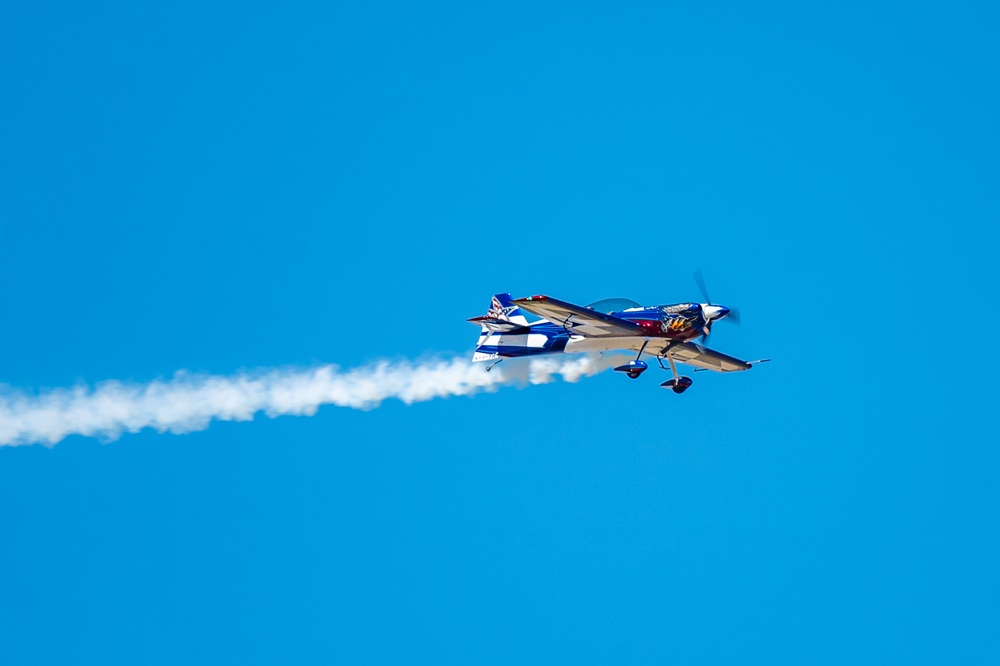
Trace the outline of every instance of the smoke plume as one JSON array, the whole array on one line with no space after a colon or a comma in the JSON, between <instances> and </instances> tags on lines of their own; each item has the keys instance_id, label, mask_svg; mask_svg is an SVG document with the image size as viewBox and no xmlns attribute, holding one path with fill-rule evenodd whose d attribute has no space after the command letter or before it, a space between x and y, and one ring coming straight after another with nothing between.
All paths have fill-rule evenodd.
<instances>
[{"instance_id":1,"label":"smoke plume","mask_svg":"<svg viewBox=\"0 0 1000 666\"><path fill-rule=\"evenodd\" d=\"M488 373L483 364L460 359L419 362L383 362L346 371L330 364L307 369L273 369L220 376L178 373L171 379L140 384L109 381L97 385L47 390L34 394L8 389L0 391L0 447L39 443L51 446L70 435L95 436L107 441L117 439L122 433L152 428L160 432L183 433L206 429L212 420L248 421L259 411L272 418L283 415L313 415L322 404L365 410L374 409L387 399L397 399L407 404L443 397L471 395L510 384L545 384L558 378L572 383L623 362L621 356L569 355L506 361Z\"/></svg>"}]
</instances>

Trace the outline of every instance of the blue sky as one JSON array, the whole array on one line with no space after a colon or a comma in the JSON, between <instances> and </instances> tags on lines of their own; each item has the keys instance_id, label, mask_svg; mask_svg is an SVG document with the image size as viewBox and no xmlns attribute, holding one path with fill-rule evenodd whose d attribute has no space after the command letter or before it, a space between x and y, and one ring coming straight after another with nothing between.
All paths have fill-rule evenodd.
<instances>
[{"instance_id":1,"label":"blue sky","mask_svg":"<svg viewBox=\"0 0 1000 666\"><path fill-rule=\"evenodd\" d=\"M581 304L614 295L660 304L698 298L691 273L701 266L716 301L742 308L742 327L716 326L711 345L743 358L772 357L775 362L738 375L701 374L683 397L660 390L656 370L634 382L614 375L362 412L326 406L314 417L223 423L187 436L139 432L110 443L72 436L55 447L0 448L0 658L6 663L522 663L996 663L1000 608L997 435L993 420L1000 162L997 9L986 3L847 3L815 9L797 3L634 6L435 3L434 8L386 5L38 3L0 9L0 138L0 382L25 392L116 379L143 382L189 370L225 375L246 369L470 354L477 332L463 320L483 313L493 292L545 293Z\"/></svg>"}]
</instances>

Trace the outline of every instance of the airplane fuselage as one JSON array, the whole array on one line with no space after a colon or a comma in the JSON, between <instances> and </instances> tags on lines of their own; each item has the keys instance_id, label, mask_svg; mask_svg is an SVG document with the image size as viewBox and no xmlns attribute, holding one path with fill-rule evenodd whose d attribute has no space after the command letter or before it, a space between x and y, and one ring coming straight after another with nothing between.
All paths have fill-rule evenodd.
<instances>
[{"instance_id":1,"label":"airplane fuselage","mask_svg":"<svg viewBox=\"0 0 1000 666\"><path fill-rule=\"evenodd\" d=\"M609 314L637 324L643 328L647 336L685 341L691 340L701 335L705 322L700 308L697 304L684 303L672 305L634 308Z\"/></svg>"},{"instance_id":2,"label":"airplane fuselage","mask_svg":"<svg viewBox=\"0 0 1000 666\"><path fill-rule=\"evenodd\" d=\"M708 348L693 341L702 336L702 344L710 333L712 324L731 315L738 324L738 313L725 306L711 303L700 279L706 302L645 307L627 299L605 299L584 307L544 295L512 299L510 294L495 294L486 315L470 318L469 322L481 327L480 335L472 361L490 361L487 372L504 358L528 357L549 354L584 352L605 352L616 350L637 352L635 358L613 368L634 380L650 367L641 357L644 353L657 359L661 368L672 373L673 377L660 385L681 394L693 384L691 378L679 375L677 364L694 365L696 369L728 372L748 370L753 364ZM529 323L524 311L542 319Z\"/></svg>"},{"instance_id":3,"label":"airplane fuselage","mask_svg":"<svg viewBox=\"0 0 1000 666\"><path fill-rule=\"evenodd\" d=\"M648 339L664 339L682 341L690 341L702 335L705 323L698 304L683 303L674 305L633 308L608 314L638 324L643 330L641 334L632 336L594 338L575 334L572 325L566 326L546 320L534 322L511 331L482 333L476 348L479 353L509 358L564 352L602 351L619 348L632 348Z\"/></svg>"}]
</instances>

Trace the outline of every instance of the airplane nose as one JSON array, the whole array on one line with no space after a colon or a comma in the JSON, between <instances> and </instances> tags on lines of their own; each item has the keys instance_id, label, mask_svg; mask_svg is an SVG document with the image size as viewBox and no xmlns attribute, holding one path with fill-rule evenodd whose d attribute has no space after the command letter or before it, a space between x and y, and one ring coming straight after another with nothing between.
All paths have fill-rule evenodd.
<instances>
[{"instance_id":1,"label":"airplane nose","mask_svg":"<svg viewBox=\"0 0 1000 666\"><path fill-rule=\"evenodd\" d=\"M723 318L730 313L730 309L724 306L711 305L703 306L703 310L705 317L709 322Z\"/></svg>"}]
</instances>

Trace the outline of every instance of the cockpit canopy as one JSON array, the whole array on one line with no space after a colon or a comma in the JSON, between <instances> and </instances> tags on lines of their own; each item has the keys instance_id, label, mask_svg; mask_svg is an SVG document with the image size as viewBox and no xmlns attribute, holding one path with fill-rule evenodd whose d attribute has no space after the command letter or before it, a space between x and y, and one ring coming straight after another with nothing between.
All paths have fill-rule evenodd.
<instances>
[{"instance_id":1,"label":"cockpit canopy","mask_svg":"<svg viewBox=\"0 0 1000 666\"><path fill-rule=\"evenodd\" d=\"M609 314L613 312L621 312L633 308L641 308L642 306L638 303L629 299L621 298L610 298L597 301L586 306L588 308L604 314Z\"/></svg>"}]
</instances>

